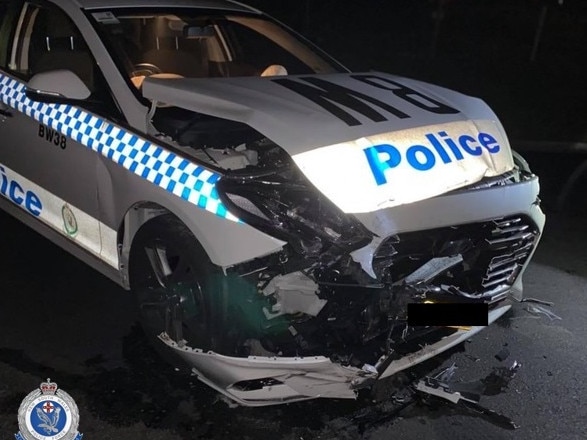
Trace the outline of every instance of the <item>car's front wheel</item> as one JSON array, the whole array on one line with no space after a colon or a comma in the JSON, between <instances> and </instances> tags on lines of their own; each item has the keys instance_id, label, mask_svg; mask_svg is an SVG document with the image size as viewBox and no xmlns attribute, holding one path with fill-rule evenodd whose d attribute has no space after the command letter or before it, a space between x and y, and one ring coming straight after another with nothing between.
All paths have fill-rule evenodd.
<instances>
[{"instance_id":1,"label":"car's front wheel","mask_svg":"<svg viewBox=\"0 0 587 440\"><path fill-rule=\"evenodd\" d=\"M213 312L208 287L217 273L215 266L211 263L202 247L186 226L178 219L171 215L164 215L151 220L140 228L134 239L130 257L129 271L131 286L137 304L140 321L150 341L161 351L162 343L157 336L164 332L181 346L187 343L191 346L204 349L211 349L212 341L211 333Z\"/></svg>"}]
</instances>

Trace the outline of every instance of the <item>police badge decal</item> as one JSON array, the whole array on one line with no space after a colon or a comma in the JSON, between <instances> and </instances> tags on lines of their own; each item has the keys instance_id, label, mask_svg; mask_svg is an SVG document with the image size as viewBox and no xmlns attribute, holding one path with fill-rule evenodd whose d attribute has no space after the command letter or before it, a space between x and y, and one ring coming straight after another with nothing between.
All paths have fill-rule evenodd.
<instances>
[{"instance_id":1,"label":"police badge decal","mask_svg":"<svg viewBox=\"0 0 587 440\"><path fill-rule=\"evenodd\" d=\"M79 421L79 410L73 398L63 390L58 389L58 385L48 380L40 384L39 389L31 392L23 399L18 411L18 422L20 431L15 436L17 440L80 440L83 434L77 432Z\"/></svg>"}]
</instances>

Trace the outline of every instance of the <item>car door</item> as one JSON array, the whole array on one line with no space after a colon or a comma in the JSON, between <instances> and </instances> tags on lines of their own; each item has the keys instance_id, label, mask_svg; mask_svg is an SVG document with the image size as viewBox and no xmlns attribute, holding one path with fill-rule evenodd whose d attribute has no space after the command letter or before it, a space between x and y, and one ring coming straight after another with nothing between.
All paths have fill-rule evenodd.
<instances>
[{"instance_id":1,"label":"car door","mask_svg":"<svg viewBox=\"0 0 587 440\"><path fill-rule=\"evenodd\" d=\"M75 139L91 135L86 126L94 120L87 107L100 102L103 92L97 65L75 24L62 10L51 4L36 1L32 3L11 1L6 8L2 33L4 51L0 66L0 194L33 216L69 237L85 249L98 256L101 252L99 210L96 177L98 155ZM90 90L93 98L73 105L33 101L25 95L27 83L35 74L63 69L73 71Z\"/></svg>"}]
</instances>

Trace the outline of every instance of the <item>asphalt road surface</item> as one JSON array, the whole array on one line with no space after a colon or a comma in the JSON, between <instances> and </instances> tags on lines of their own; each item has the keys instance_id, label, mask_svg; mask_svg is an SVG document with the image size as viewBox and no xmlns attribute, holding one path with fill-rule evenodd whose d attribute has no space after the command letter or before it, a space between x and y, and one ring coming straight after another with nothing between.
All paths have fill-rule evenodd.
<instances>
[{"instance_id":1,"label":"asphalt road surface","mask_svg":"<svg viewBox=\"0 0 587 440\"><path fill-rule=\"evenodd\" d=\"M490 439L587 439L587 343L587 216L573 209L562 213L550 213L540 247L525 276L526 296L553 302L551 307L529 302L516 304L502 319L444 357L384 383L374 394L361 395L357 401L320 400L260 409L234 407L198 381L160 362L147 344L136 322L130 295L10 217L0 213L1 239L0 273L0 439L10 439L18 431L17 410L23 398L48 376L73 397L81 410L80 430L86 439L150 439L164 440L202 438L221 439ZM457 366L452 383L485 388L480 404L502 415L485 415L462 406L418 397L397 385L453 364ZM506 373L515 360L522 365L512 379ZM508 419L520 427L511 430Z\"/></svg>"}]
</instances>

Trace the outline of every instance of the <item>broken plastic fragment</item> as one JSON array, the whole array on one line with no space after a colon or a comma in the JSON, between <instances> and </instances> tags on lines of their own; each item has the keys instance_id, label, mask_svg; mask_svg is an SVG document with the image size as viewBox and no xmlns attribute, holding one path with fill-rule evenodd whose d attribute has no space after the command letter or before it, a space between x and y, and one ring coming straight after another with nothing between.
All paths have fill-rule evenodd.
<instances>
[{"instance_id":1,"label":"broken plastic fragment","mask_svg":"<svg viewBox=\"0 0 587 440\"><path fill-rule=\"evenodd\" d=\"M506 416L490 409L484 407L478 404L465 401L463 401L462 405L482 415L489 421L501 427L506 429L513 430L517 429L521 426L518 425L512 420Z\"/></svg>"},{"instance_id":2,"label":"broken plastic fragment","mask_svg":"<svg viewBox=\"0 0 587 440\"><path fill-rule=\"evenodd\" d=\"M548 310L543 307L536 305L526 305L525 310L534 315L543 315L548 317L551 321L556 320L562 320L562 318L552 312Z\"/></svg>"},{"instance_id":3,"label":"broken plastic fragment","mask_svg":"<svg viewBox=\"0 0 587 440\"><path fill-rule=\"evenodd\" d=\"M457 367L455 363L454 362L451 366L446 368L442 370L434 376L433 377L440 382L445 383L443 384L448 384L454 375L458 367Z\"/></svg>"},{"instance_id":4,"label":"broken plastic fragment","mask_svg":"<svg viewBox=\"0 0 587 440\"><path fill-rule=\"evenodd\" d=\"M552 302L535 298L528 297L523 299L519 301L522 302L529 302L536 303L549 306L553 306L555 304Z\"/></svg>"},{"instance_id":5,"label":"broken plastic fragment","mask_svg":"<svg viewBox=\"0 0 587 440\"><path fill-rule=\"evenodd\" d=\"M516 429L520 427L509 418L499 413L479 405L480 396L470 393L454 391L448 388L446 384L440 383L436 378L427 377L416 383L415 389L425 394L440 398L466 408L480 414L489 421L505 429ZM501 368L506 371L511 379L521 364L515 362L509 369ZM443 370L440 374L446 374L450 368Z\"/></svg>"},{"instance_id":6,"label":"broken plastic fragment","mask_svg":"<svg viewBox=\"0 0 587 440\"><path fill-rule=\"evenodd\" d=\"M446 385L440 383L433 378L428 377L421 380L416 383L415 388L417 391L444 399L456 404L461 400L461 394L457 392L450 391Z\"/></svg>"},{"instance_id":7,"label":"broken plastic fragment","mask_svg":"<svg viewBox=\"0 0 587 440\"><path fill-rule=\"evenodd\" d=\"M319 298L316 294L318 287L314 281L300 271L283 275L279 275L273 278L263 290L264 296L273 296L276 301L270 310L264 306L263 311L265 318L269 320L285 314L293 314L301 312L316 317L328 301Z\"/></svg>"},{"instance_id":8,"label":"broken plastic fragment","mask_svg":"<svg viewBox=\"0 0 587 440\"><path fill-rule=\"evenodd\" d=\"M362 370L368 373L375 374L375 375L379 374L377 368L372 365L368 364L364 364L362 368Z\"/></svg>"}]
</instances>

